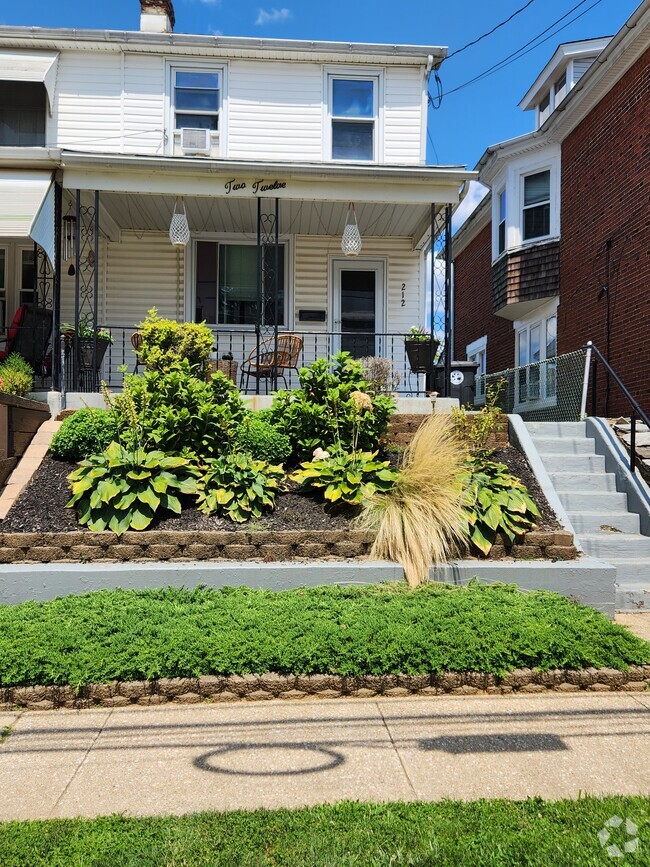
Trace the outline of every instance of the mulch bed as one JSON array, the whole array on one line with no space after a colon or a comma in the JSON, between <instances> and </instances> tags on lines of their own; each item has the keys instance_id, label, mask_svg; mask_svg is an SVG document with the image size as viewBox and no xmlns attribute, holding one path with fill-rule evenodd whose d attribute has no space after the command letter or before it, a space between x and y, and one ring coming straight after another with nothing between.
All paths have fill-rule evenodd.
<instances>
[{"instance_id":1,"label":"mulch bed","mask_svg":"<svg viewBox=\"0 0 650 867\"><path fill-rule=\"evenodd\" d=\"M161 518L152 524L151 529L172 531L209 530L229 531L274 530L337 530L349 528L354 512L322 504L313 495L299 492L297 486L291 484L288 491L277 496L276 509L259 520L240 525L223 518L205 515L194 508L185 508L181 514ZM70 497L66 476L75 468L74 464L56 460L48 455L30 483L13 506L5 520L0 522L1 532L63 532L84 530L76 524L74 510L64 508ZM496 450L493 460L507 464L512 473L524 482L540 511L539 529L543 531L562 529L551 507L550 507L524 457L513 446Z\"/></svg>"}]
</instances>

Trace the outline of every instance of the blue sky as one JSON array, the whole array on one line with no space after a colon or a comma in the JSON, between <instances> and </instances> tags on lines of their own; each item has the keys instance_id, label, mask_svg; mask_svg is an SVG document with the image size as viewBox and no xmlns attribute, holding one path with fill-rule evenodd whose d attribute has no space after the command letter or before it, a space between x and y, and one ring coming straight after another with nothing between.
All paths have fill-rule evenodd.
<instances>
[{"instance_id":1,"label":"blue sky","mask_svg":"<svg viewBox=\"0 0 650 867\"><path fill-rule=\"evenodd\" d=\"M176 32L294 38L444 45L453 51L487 31L525 4L526 0L500 0L494 4L479 0L435 4L429 0L402 0L398 3L381 0L328 0L322 3L309 0L274 0L270 3L251 0L175 0ZM585 11L584 15L515 62L478 83L443 98L440 110L431 112L429 126L434 148L429 144L428 162L446 164L466 164L472 168L488 145L530 131L534 114L522 112L516 105L560 42L615 34L638 4L639 0L587 0L558 27ZM518 49L577 4L580 0L533 0L529 7L496 33L443 64L440 74L444 91L454 89ZM139 29L139 0L92 0L82 3L76 0L25 0L17 4L5 3L0 15L0 24L94 28Z\"/></svg>"}]
</instances>

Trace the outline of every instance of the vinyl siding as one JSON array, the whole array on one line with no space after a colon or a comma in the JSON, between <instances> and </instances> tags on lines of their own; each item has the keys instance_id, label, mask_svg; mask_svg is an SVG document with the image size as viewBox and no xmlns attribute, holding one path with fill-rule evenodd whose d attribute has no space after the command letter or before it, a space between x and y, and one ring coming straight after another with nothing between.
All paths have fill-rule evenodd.
<instances>
[{"instance_id":1,"label":"vinyl siding","mask_svg":"<svg viewBox=\"0 0 650 867\"><path fill-rule=\"evenodd\" d=\"M416 164L421 162L422 104L423 70L419 68L390 67L386 69L384 81L385 106L384 115L384 161L389 164Z\"/></svg>"},{"instance_id":2,"label":"vinyl siding","mask_svg":"<svg viewBox=\"0 0 650 867\"><path fill-rule=\"evenodd\" d=\"M123 126L124 152L143 154L163 154L164 148L165 115L164 108L164 61L161 57L126 54L124 58Z\"/></svg>"},{"instance_id":3,"label":"vinyl siding","mask_svg":"<svg viewBox=\"0 0 650 867\"><path fill-rule=\"evenodd\" d=\"M228 158L243 158L320 160L322 156L322 101L323 77L320 65L307 63L296 64L277 62L233 61L229 67Z\"/></svg>"},{"instance_id":4,"label":"vinyl siding","mask_svg":"<svg viewBox=\"0 0 650 867\"><path fill-rule=\"evenodd\" d=\"M59 61L54 110L50 130L55 133L57 144L74 150L93 151L117 151L121 149L122 126L121 98L122 90L121 55L116 53L69 52L62 52Z\"/></svg>"}]
</instances>

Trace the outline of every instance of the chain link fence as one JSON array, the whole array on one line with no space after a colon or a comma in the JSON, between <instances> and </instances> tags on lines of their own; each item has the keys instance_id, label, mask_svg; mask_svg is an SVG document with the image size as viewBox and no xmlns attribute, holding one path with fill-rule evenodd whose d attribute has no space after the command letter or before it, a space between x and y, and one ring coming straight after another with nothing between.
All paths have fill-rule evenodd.
<instances>
[{"instance_id":1,"label":"chain link fence","mask_svg":"<svg viewBox=\"0 0 650 867\"><path fill-rule=\"evenodd\" d=\"M495 387L499 382L503 382L498 402L504 413L520 414L525 421L576 421L580 419L585 367L585 353L580 350L536 363L479 376L476 380L476 403L480 405L485 400L486 390Z\"/></svg>"}]
</instances>

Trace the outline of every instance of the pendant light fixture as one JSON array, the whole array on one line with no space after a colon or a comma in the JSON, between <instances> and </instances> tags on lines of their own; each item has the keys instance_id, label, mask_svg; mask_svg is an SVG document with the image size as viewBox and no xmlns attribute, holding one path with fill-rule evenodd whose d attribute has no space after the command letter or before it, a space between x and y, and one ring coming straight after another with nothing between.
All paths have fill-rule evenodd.
<instances>
[{"instance_id":1,"label":"pendant light fixture","mask_svg":"<svg viewBox=\"0 0 650 867\"><path fill-rule=\"evenodd\" d=\"M169 234L172 245L176 247L185 247L188 243L190 239L190 232L184 202L182 198L177 196L171 220Z\"/></svg>"},{"instance_id":2,"label":"pendant light fixture","mask_svg":"<svg viewBox=\"0 0 650 867\"><path fill-rule=\"evenodd\" d=\"M354 203L350 203L347 214L346 223L342 238L341 247L342 251L346 257L354 257L358 256L362 248L362 240L358 226Z\"/></svg>"}]
</instances>

